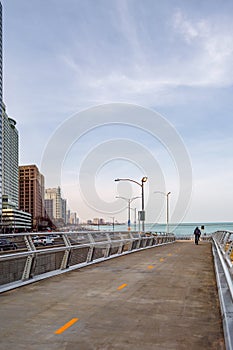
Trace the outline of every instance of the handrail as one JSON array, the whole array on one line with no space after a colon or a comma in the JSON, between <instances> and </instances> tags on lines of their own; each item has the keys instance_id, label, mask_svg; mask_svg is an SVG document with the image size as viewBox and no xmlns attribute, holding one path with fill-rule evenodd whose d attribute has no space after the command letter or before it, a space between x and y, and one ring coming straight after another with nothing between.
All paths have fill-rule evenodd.
<instances>
[{"instance_id":1,"label":"handrail","mask_svg":"<svg viewBox=\"0 0 233 350\"><path fill-rule=\"evenodd\" d=\"M158 234L135 232L122 232L80 231L73 233L62 232L42 233L4 234L0 234L0 238L4 238L16 242L19 246L17 250L0 253L0 266L3 272L0 277L0 292L2 292L48 277L78 268L137 251L175 242L175 235L163 233ZM34 240L35 236L55 236L56 245L43 247L34 245Z\"/></svg>"},{"instance_id":2,"label":"handrail","mask_svg":"<svg viewBox=\"0 0 233 350\"><path fill-rule=\"evenodd\" d=\"M233 231L217 231L212 235L214 240L218 246L221 252L221 253L225 260L229 268L232 268L233 266Z\"/></svg>"},{"instance_id":3,"label":"handrail","mask_svg":"<svg viewBox=\"0 0 233 350\"><path fill-rule=\"evenodd\" d=\"M233 316L233 232L229 231L218 231L212 234L213 239L213 243L212 248L214 259L216 278L218 287L221 310L222 316L226 350L233 350L233 326L232 322Z\"/></svg>"}]
</instances>

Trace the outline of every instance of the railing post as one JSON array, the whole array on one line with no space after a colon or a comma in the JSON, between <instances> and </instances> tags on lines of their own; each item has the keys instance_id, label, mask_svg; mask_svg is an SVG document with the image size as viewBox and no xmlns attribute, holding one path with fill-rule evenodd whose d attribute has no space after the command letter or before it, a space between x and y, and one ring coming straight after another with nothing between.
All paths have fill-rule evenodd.
<instances>
[{"instance_id":1,"label":"railing post","mask_svg":"<svg viewBox=\"0 0 233 350\"><path fill-rule=\"evenodd\" d=\"M224 231L220 231L219 233L218 231L218 235L220 236L218 239L218 240L221 246L223 244L226 236Z\"/></svg>"},{"instance_id":2,"label":"railing post","mask_svg":"<svg viewBox=\"0 0 233 350\"><path fill-rule=\"evenodd\" d=\"M147 237L143 237L142 240L142 248L145 248L147 245L148 238Z\"/></svg>"},{"instance_id":3,"label":"railing post","mask_svg":"<svg viewBox=\"0 0 233 350\"><path fill-rule=\"evenodd\" d=\"M133 249L134 238L131 232L129 232L129 234L131 241L129 248L129 251L132 251Z\"/></svg>"},{"instance_id":4,"label":"railing post","mask_svg":"<svg viewBox=\"0 0 233 350\"><path fill-rule=\"evenodd\" d=\"M32 277L32 273L35 267L35 258L36 256L34 252L36 251L36 249L31 236L25 235L24 238L25 243L28 250L28 251L32 252L32 254L28 256L27 256L25 264L24 269L22 276L22 281L24 281L29 279Z\"/></svg>"},{"instance_id":5,"label":"railing post","mask_svg":"<svg viewBox=\"0 0 233 350\"><path fill-rule=\"evenodd\" d=\"M87 255L87 259L86 261L87 263L92 261L94 250L95 247L94 246L95 242L91 234L89 233L88 232L88 236L90 243L90 247Z\"/></svg>"},{"instance_id":6,"label":"railing post","mask_svg":"<svg viewBox=\"0 0 233 350\"><path fill-rule=\"evenodd\" d=\"M225 235L223 237L222 242L221 242L224 247L225 247L226 243L227 243L230 236L230 233L229 232L225 232Z\"/></svg>"},{"instance_id":7,"label":"railing post","mask_svg":"<svg viewBox=\"0 0 233 350\"><path fill-rule=\"evenodd\" d=\"M120 242L117 254L122 254L124 245L124 241L123 236L120 232L119 234L121 239L121 242Z\"/></svg>"},{"instance_id":8,"label":"railing post","mask_svg":"<svg viewBox=\"0 0 233 350\"><path fill-rule=\"evenodd\" d=\"M29 251L35 251L36 249L31 236L27 235L25 235L24 238L25 243L28 250Z\"/></svg>"},{"instance_id":9,"label":"railing post","mask_svg":"<svg viewBox=\"0 0 233 350\"><path fill-rule=\"evenodd\" d=\"M142 238L139 232L138 234L138 239L136 247L136 249L139 249L140 247L141 242Z\"/></svg>"},{"instance_id":10,"label":"railing post","mask_svg":"<svg viewBox=\"0 0 233 350\"><path fill-rule=\"evenodd\" d=\"M69 266L69 261L71 253L71 244L69 239L67 235L65 234L63 235L62 235L64 243L67 248L64 252L63 258L61 264L60 269L63 270L68 268Z\"/></svg>"},{"instance_id":11,"label":"railing post","mask_svg":"<svg viewBox=\"0 0 233 350\"><path fill-rule=\"evenodd\" d=\"M150 238L150 244L148 245L153 246L154 238L152 235Z\"/></svg>"},{"instance_id":12,"label":"railing post","mask_svg":"<svg viewBox=\"0 0 233 350\"><path fill-rule=\"evenodd\" d=\"M111 246L111 242L112 242L110 237L108 232L107 234L106 232L107 241L108 239L109 244L106 245L106 247L104 257L105 258L109 257L110 253Z\"/></svg>"}]
</instances>

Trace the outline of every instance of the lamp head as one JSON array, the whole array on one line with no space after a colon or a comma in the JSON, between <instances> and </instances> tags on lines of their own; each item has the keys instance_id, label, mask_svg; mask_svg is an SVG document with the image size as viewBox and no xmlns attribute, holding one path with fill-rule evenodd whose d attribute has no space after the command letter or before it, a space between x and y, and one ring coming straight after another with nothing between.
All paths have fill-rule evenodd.
<instances>
[{"instance_id":1,"label":"lamp head","mask_svg":"<svg viewBox=\"0 0 233 350\"><path fill-rule=\"evenodd\" d=\"M120 179L118 178L113 181L120 181Z\"/></svg>"},{"instance_id":2,"label":"lamp head","mask_svg":"<svg viewBox=\"0 0 233 350\"><path fill-rule=\"evenodd\" d=\"M143 177L141 181L144 183L145 182L149 179L145 176L146 177Z\"/></svg>"}]
</instances>

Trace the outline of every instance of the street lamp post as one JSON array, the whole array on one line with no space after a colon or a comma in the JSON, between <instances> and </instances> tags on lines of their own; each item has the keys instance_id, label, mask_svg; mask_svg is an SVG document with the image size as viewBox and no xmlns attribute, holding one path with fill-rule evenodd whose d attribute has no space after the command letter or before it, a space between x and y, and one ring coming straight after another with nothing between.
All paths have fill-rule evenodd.
<instances>
[{"instance_id":1,"label":"street lamp post","mask_svg":"<svg viewBox=\"0 0 233 350\"><path fill-rule=\"evenodd\" d=\"M141 179L141 183L140 183L137 181L131 179L125 178L118 178L114 180L117 181L129 181L135 183L141 187L141 191L142 205L141 215L142 225L142 230L144 233L145 229L145 218L144 201L144 183L149 179L145 176Z\"/></svg>"},{"instance_id":2,"label":"street lamp post","mask_svg":"<svg viewBox=\"0 0 233 350\"><path fill-rule=\"evenodd\" d=\"M122 197L120 196L116 196L116 198L122 199L127 201L128 203L128 230L129 232L131 228L130 225L131 227L130 212L131 208L130 205L132 202L134 200L141 197L139 197L139 196L131 198Z\"/></svg>"},{"instance_id":3,"label":"street lamp post","mask_svg":"<svg viewBox=\"0 0 233 350\"><path fill-rule=\"evenodd\" d=\"M153 193L160 193L166 196L166 221L167 233L169 233L169 196L171 193L172 192L167 192L167 193L160 191L156 191Z\"/></svg>"},{"instance_id":4,"label":"street lamp post","mask_svg":"<svg viewBox=\"0 0 233 350\"><path fill-rule=\"evenodd\" d=\"M171 193L172 192L168 192L166 195L167 210L167 215L166 219L167 223L167 233L169 233L169 196Z\"/></svg>"}]
</instances>

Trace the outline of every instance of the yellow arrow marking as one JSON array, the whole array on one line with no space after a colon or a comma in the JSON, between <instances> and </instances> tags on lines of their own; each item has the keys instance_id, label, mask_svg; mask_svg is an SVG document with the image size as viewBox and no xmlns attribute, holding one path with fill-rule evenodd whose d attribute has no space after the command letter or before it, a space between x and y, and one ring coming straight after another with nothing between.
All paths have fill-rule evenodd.
<instances>
[{"instance_id":1,"label":"yellow arrow marking","mask_svg":"<svg viewBox=\"0 0 233 350\"><path fill-rule=\"evenodd\" d=\"M53 333L57 334L61 334L62 333L70 327L79 320L78 318L74 318L72 319L64 325L58 329Z\"/></svg>"},{"instance_id":2,"label":"yellow arrow marking","mask_svg":"<svg viewBox=\"0 0 233 350\"><path fill-rule=\"evenodd\" d=\"M116 289L120 290L126 287L127 285L128 284L123 284L121 285Z\"/></svg>"},{"instance_id":3,"label":"yellow arrow marking","mask_svg":"<svg viewBox=\"0 0 233 350\"><path fill-rule=\"evenodd\" d=\"M153 269L155 267L153 265L149 265L148 268L149 269Z\"/></svg>"}]
</instances>

